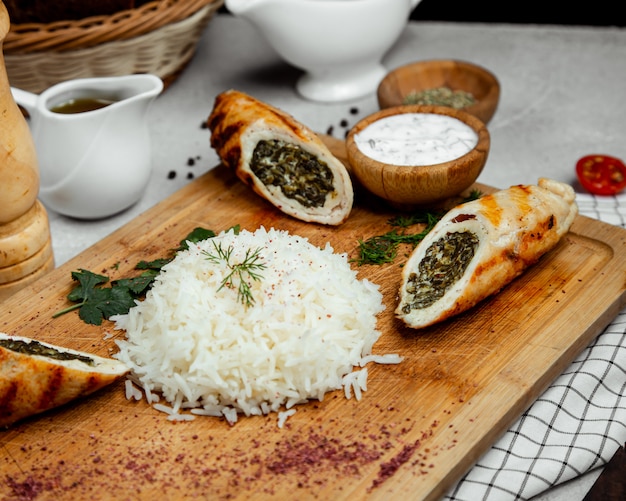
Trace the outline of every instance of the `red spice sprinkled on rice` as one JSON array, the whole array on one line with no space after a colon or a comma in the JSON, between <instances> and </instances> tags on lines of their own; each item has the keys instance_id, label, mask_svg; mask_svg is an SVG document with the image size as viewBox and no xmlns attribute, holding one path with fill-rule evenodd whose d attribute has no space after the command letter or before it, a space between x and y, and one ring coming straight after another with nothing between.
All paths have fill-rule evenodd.
<instances>
[{"instance_id":1,"label":"red spice sprinkled on rice","mask_svg":"<svg viewBox=\"0 0 626 501\"><path fill-rule=\"evenodd\" d=\"M377 316L384 308L378 287L367 280L358 280L344 254L336 254L328 243L324 249L313 246L307 239L278 230L261 228L253 232L223 232L213 238L194 244L165 266L145 300L139 303L126 315L115 317L116 328L126 330L127 340L118 342L121 351L114 356L131 367L133 381L142 388L145 398L158 409L168 413L170 419L190 419L194 415L224 416L229 423L236 423L239 413L247 416L277 413L279 427L295 411L294 406L315 399L322 400L327 392L343 388L346 397L360 399L366 388L368 362L399 363L402 359L396 355L372 355L372 349L380 334L376 329ZM232 272L256 250L263 268L256 270L258 278ZM228 259L209 259L218 249L229 252ZM246 305L241 296L242 281L252 299ZM127 395L136 399L136 392L127 387Z\"/></svg>"}]
</instances>

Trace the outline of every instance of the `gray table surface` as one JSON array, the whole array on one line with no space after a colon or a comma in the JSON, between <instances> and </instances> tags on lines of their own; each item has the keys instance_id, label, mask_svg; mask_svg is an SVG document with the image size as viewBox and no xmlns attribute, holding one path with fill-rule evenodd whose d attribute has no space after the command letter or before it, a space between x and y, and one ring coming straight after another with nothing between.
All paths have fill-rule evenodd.
<instances>
[{"instance_id":1,"label":"gray table surface","mask_svg":"<svg viewBox=\"0 0 626 501\"><path fill-rule=\"evenodd\" d=\"M463 59L485 66L499 78L502 88L500 104L490 124L491 152L479 182L502 188L519 183L535 183L540 176L547 176L576 185L574 167L576 160L585 154L606 153L626 159L626 95L626 28L608 28L428 22L412 22L383 61L388 70L412 61L442 58ZM301 72L283 62L249 23L226 14L219 14L212 19L201 40L194 58L182 74L153 104L149 116L153 145L153 173L144 196L136 205L115 216L95 221L76 220L48 211L56 264L61 265L217 164L219 160L209 143L209 131L200 127L211 111L215 95L229 88L236 88L283 109L313 129L342 137L358 119L377 110L375 95L344 103L322 104L304 100L295 91L294 84ZM550 490L536 498L542 501L581 501L601 471L595 470L569 483Z\"/></svg>"}]
</instances>

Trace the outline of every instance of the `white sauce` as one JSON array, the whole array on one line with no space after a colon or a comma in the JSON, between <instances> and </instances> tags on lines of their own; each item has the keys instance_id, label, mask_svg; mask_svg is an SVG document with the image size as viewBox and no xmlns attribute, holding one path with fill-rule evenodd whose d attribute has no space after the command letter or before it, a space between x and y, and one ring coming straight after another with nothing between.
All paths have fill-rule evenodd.
<instances>
[{"instance_id":1,"label":"white sauce","mask_svg":"<svg viewBox=\"0 0 626 501\"><path fill-rule=\"evenodd\" d=\"M429 165L446 162L460 157L470 151L478 142L478 136L473 129L458 119L444 115L428 113L402 113L377 120L353 136L360 151L374 160L396 165Z\"/></svg>"}]
</instances>

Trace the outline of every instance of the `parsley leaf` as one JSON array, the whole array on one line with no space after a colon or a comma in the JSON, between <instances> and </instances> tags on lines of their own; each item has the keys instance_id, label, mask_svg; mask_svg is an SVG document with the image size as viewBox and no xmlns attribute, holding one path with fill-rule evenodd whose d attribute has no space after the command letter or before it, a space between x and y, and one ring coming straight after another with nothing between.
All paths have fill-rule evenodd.
<instances>
[{"instance_id":1,"label":"parsley leaf","mask_svg":"<svg viewBox=\"0 0 626 501\"><path fill-rule=\"evenodd\" d=\"M67 298L76 304L55 313L53 318L77 309L79 310L79 317L88 324L101 325L103 319L107 319L113 315L127 313L130 307L134 306L135 294L133 294L128 286L122 286L112 283L110 288L99 287L109 282L109 278L103 275L96 274L87 270L81 269L72 273L72 278L80 284L68 294Z\"/></svg>"},{"instance_id":2,"label":"parsley leaf","mask_svg":"<svg viewBox=\"0 0 626 501\"><path fill-rule=\"evenodd\" d=\"M97 286L108 282L109 278L103 275L99 275L84 269L79 269L79 271L75 271L71 273L72 278L81 284L73 290L67 297L72 301L87 301L91 295L94 294L95 288Z\"/></svg>"},{"instance_id":3,"label":"parsley leaf","mask_svg":"<svg viewBox=\"0 0 626 501\"><path fill-rule=\"evenodd\" d=\"M80 269L71 273L71 278L79 284L67 295L67 299L75 304L54 313L53 318L75 310L79 310L79 318L86 323L94 325L101 325L103 320L119 314L125 314L135 305L135 301L145 295L164 266L172 260L177 252L188 249L187 241L196 242L216 236L214 231L198 227L193 230L180 244L179 248L171 251L172 256L151 261L141 261L135 265L135 269L144 271L137 276L117 279L110 281L109 277L94 273L88 270ZM232 228L239 232L238 226ZM117 270L117 265L112 268Z\"/></svg>"},{"instance_id":4,"label":"parsley leaf","mask_svg":"<svg viewBox=\"0 0 626 501\"><path fill-rule=\"evenodd\" d=\"M102 313L96 304L88 303L84 303L80 305L79 312L79 318L86 323L94 325L101 325L102 321Z\"/></svg>"},{"instance_id":5,"label":"parsley leaf","mask_svg":"<svg viewBox=\"0 0 626 501\"><path fill-rule=\"evenodd\" d=\"M127 313L131 307L135 306L135 296L127 287L119 286L118 286L100 290L107 292L106 297L103 296L102 299L97 306L102 313L102 317L107 319L111 316L114 315Z\"/></svg>"},{"instance_id":6,"label":"parsley leaf","mask_svg":"<svg viewBox=\"0 0 626 501\"><path fill-rule=\"evenodd\" d=\"M181 240L179 247L175 251L175 252L189 249L187 242L190 241L194 243L204 240L208 238L212 238L216 235L214 231L200 227L197 227L193 230L187 235L185 239Z\"/></svg>"},{"instance_id":7,"label":"parsley leaf","mask_svg":"<svg viewBox=\"0 0 626 501\"><path fill-rule=\"evenodd\" d=\"M114 281L113 284L118 287L125 287L129 289L129 291L138 296L144 293L149 289L157 275L159 274L159 270L155 269L148 270L136 277L119 279ZM137 265L136 269L140 269Z\"/></svg>"},{"instance_id":8,"label":"parsley leaf","mask_svg":"<svg viewBox=\"0 0 626 501\"><path fill-rule=\"evenodd\" d=\"M151 270L156 271L160 271L163 266L168 263L173 259L171 258L162 258L148 262L144 260L140 261L135 267L137 269Z\"/></svg>"}]
</instances>

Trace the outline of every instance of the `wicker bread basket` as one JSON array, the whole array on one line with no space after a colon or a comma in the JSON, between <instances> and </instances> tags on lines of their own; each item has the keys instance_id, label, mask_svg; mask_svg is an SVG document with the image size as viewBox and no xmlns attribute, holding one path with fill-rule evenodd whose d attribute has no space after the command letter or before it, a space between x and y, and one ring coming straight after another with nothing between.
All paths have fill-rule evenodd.
<instances>
[{"instance_id":1,"label":"wicker bread basket","mask_svg":"<svg viewBox=\"0 0 626 501\"><path fill-rule=\"evenodd\" d=\"M224 0L154 0L138 8L121 11L109 16L96 16L74 21L59 21L47 24L35 23L12 25L3 43L6 70L11 85L37 94L59 82L71 79L99 76L112 76L136 73L152 73L162 78L167 86L179 75L194 54L198 40L213 14L222 6Z\"/></svg>"}]
</instances>

